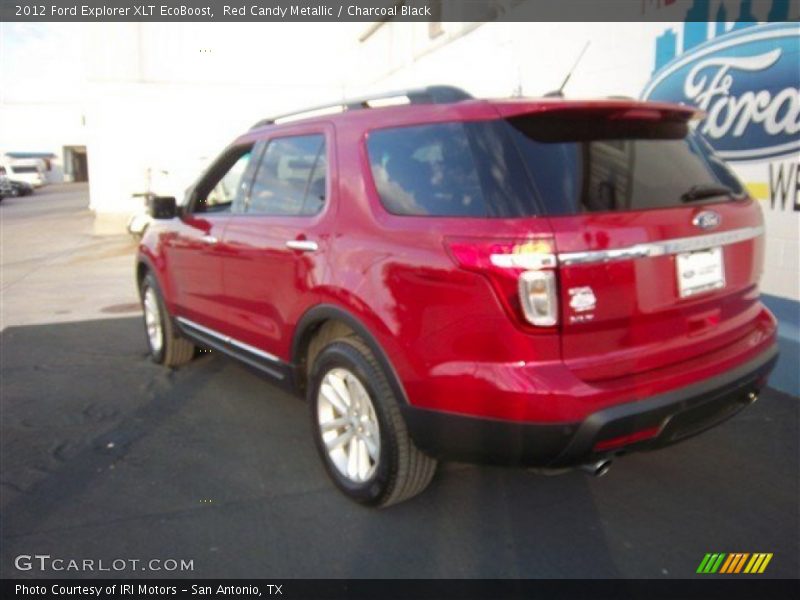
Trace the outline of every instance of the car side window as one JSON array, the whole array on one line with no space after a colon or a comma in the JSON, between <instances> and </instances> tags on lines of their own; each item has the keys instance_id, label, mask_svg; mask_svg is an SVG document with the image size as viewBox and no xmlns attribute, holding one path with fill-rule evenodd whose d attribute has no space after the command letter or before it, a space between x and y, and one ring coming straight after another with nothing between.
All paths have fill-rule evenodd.
<instances>
[{"instance_id":1,"label":"car side window","mask_svg":"<svg viewBox=\"0 0 800 600\"><path fill-rule=\"evenodd\" d=\"M465 125L458 123L445 123L374 131L370 133L367 143L373 177L382 202L389 212L400 215L454 216L487 216L487 207L473 150L470 143Z\"/></svg>"},{"instance_id":2,"label":"car side window","mask_svg":"<svg viewBox=\"0 0 800 600\"><path fill-rule=\"evenodd\" d=\"M314 167L311 172L303 206L300 214L309 216L319 213L323 208L326 198L326 185L327 159L325 151L324 139L317 156Z\"/></svg>"},{"instance_id":3,"label":"car side window","mask_svg":"<svg viewBox=\"0 0 800 600\"><path fill-rule=\"evenodd\" d=\"M192 212L201 213L218 213L231 212L234 205L243 205L252 174L251 158L254 154L252 145L232 149L224 155L211 167L210 174L201 181L196 190Z\"/></svg>"},{"instance_id":4,"label":"car side window","mask_svg":"<svg viewBox=\"0 0 800 600\"><path fill-rule=\"evenodd\" d=\"M246 209L246 213L282 216L314 215L318 213L324 205L326 190L326 173L325 140L322 134L286 137L273 139L268 144L255 175Z\"/></svg>"}]
</instances>

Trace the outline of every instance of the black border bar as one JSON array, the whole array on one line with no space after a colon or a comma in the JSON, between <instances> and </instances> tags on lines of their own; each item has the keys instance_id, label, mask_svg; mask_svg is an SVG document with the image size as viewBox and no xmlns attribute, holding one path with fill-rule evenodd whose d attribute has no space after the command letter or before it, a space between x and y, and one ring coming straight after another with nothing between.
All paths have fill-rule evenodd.
<instances>
[{"instance_id":1,"label":"black border bar","mask_svg":"<svg viewBox=\"0 0 800 600\"><path fill-rule=\"evenodd\" d=\"M341 22L381 23L387 21L422 22L629 22L712 21L715 16L710 14L707 0L276 0L0 0L0 21L39 22ZM774 0L768 15L747 15L746 19L768 20L797 20L800 16L800 0Z\"/></svg>"},{"instance_id":2,"label":"black border bar","mask_svg":"<svg viewBox=\"0 0 800 600\"><path fill-rule=\"evenodd\" d=\"M429 599L456 598L460 600L556 598L564 599L619 600L627 598L649 600L673 599L692 600L729 600L765 598L776 600L800 597L800 580L768 579L761 575L716 576L708 575L694 579L644 580L582 579L500 580L473 579L457 580L339 580L321 579L285 580L174 580L162 579L140 580L46 580L3 580L0 595L3 599L32 598L59 600L82 598L116 599L183 598L270 598L331 600L335 599L372 600ZM255 591L221 594L216 592L220 586L242 588ZM193 594L193 586L211 588L212 594ZM123 585L132 586L132 593L122 593ZM100 588L100 595L86 590ZM34 586L38 587L40 593L30 593ZM26 592L17 586L28 586ZM72 589L81 591L66 593Z\"/></svg>"}]
</instances>

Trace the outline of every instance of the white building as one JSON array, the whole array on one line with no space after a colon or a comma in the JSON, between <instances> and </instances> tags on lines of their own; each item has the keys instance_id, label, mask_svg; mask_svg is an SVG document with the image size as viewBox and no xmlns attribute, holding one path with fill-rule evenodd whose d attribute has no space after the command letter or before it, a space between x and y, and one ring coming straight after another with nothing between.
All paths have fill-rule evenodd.
<instances>
[{"instance_id":1,"label":"white building","mask_svg":"<svg viewBox=\"0 0 800 600\"><path fill-rule=\"evenodd\" d=\"M46 159L49 169L46 174L49 181L55 183L86 178L85 162L86 130L84 124L82 101L84 84L81 49L73 36L75 29L19 24L0 23L0 132L0 162L23 156L38 156Z\"/></svg>"}]
</instances>

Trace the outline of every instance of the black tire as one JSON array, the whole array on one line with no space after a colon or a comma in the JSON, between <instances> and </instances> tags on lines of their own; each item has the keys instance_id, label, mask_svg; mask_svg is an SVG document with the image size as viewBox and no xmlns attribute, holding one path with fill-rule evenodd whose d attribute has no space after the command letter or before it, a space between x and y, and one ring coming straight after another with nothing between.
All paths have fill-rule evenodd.
<instances>
[{"instance_id":1,"label":"black tire","mask_svg":"<svg viewBox=\"0 0 800 600\"><path fill-rule=\"evenodd\" d=\"M317 449L329 475L338 488L353 500L369 505L383 507L407 500L423 491L431 481L435 473L437 462L417 449L409 435L396 398L382 368L367 345L353 333L328 344L312 356L312 361L308 392L312 429ZM343 369L354 375L369 395L379 426L379 457L374 467L374 473L363 482L356 482L341 473L330 457L324 441L318 417L319 403L319 390L326 375L335 369Z\"/></svg>"},{"instance_id":2,"label":"black tire","mask_svg":"<svg viewBox=\"0 0 800 600\"><path fill-rule=\"evenodd\" d=\"M140 289L140 295L145 313L145 332L150 356L154 362L173 368L188 363L193 358L195 351L194 344L182 337L166 307L161 293L154 276L149 272L143 279ZM154 295L158 311L158 321L160 325L160 335L161 341L160 345L154 344L149 329L147 319L147 300L149 292Z\"/></svg>"}]
</instances>

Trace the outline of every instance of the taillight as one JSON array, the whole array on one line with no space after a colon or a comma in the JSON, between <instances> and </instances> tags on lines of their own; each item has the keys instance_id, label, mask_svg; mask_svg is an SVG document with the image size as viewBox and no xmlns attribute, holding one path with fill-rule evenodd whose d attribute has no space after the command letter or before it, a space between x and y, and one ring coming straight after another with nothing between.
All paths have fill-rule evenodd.
<instances>
[{"instance_id":1,"label":"taillight","mask_svg":"<svg viewBox=\"0 0 800 600\"><path fill-rule=\"evenodd\" d=\"M552 270L547 271L525 271L519 277L519 296L523 312L527 320L533 325L545 327L557 325L557 302L555 274Z\"/></svg>"},{"instance_id":2,"label":"taillight","mask_svg":"<svg viewBox=\"0 0 800 600\"><path fill-rule=\"evenodd\" d=\"M548 238L539 238L524 240L503 240L479 238L447 238L446 242L449 252L460 267L487 275L505 308L519 322L540 327L552 327L558 324L558 298L555 271L557 264L552 240Z\"/></svg>"}]
</instances>

